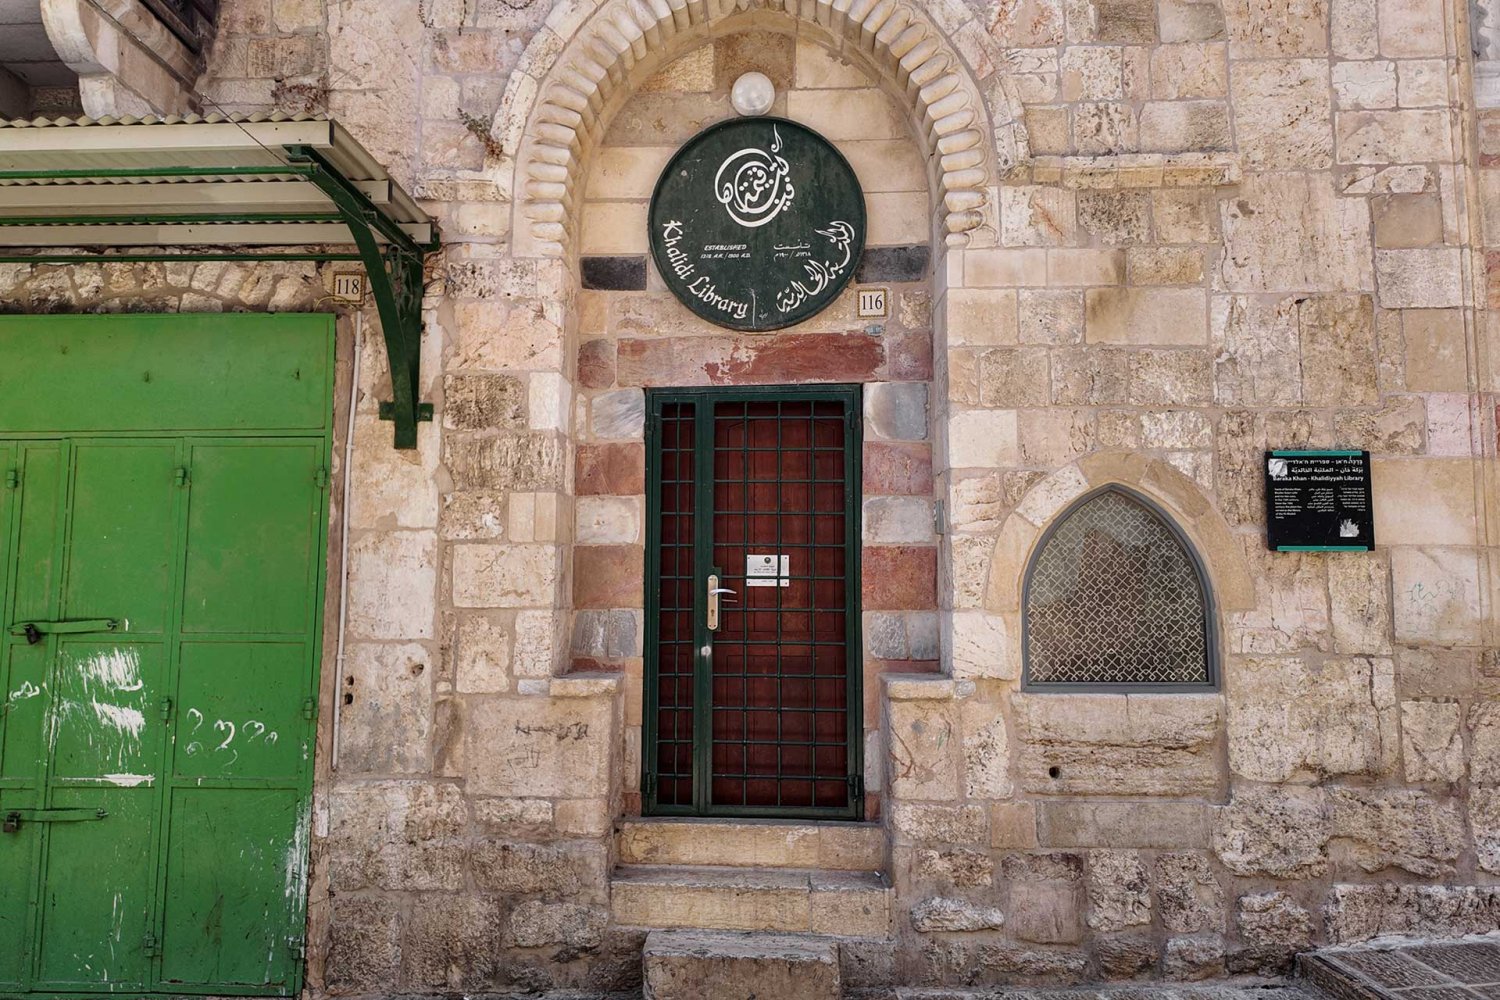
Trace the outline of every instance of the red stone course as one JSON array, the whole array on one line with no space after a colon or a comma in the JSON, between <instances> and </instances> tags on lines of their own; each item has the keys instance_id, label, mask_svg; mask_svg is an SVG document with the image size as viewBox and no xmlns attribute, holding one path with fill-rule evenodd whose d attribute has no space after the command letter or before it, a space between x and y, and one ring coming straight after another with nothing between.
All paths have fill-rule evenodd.
<instances>
[{"instance_id":1,"label":"red stone course","mask_svg":"<svg viewBox=\"0 0 1500 1000\"><path fill-rule=\"evenodd\" d=\"M862 579L862 610L930 610L937 607L937 549L933 546L866 546L863 550Z\"/></svg>"},{"instance_id":2,"label":"red stone course","mask_svg":"<svg viewBox=\"0 0 1500 1000\"><path fill-rule=\"evenodd\" d=\"M930 444L922 442L883 442L866 440L863 452L863 490L866 495L931 495L933 484Z\"/></svg>"},{"instance_id":3,"label":"red stone course","mask_svg":"<svg viewBox=\"0 0 1500 1000\"><path fill-rule=\"evenodd\" d=\"M643 442L580 445L577 450L575 470L575 493L580 496L598 495L637 496L645 493L645 452Z\"/></svg>"},{"instance_id":4,"label":"red stone course","mask_svg":"<svg viewBox=\"0 0 1500 1000\"><path fill-rule=\"evenodd\" d=\"M578 609L638 608L643 606L644 582L644 547L635 545L578 545L574 549L573 606Z\"/></svg>"}]
</instances>

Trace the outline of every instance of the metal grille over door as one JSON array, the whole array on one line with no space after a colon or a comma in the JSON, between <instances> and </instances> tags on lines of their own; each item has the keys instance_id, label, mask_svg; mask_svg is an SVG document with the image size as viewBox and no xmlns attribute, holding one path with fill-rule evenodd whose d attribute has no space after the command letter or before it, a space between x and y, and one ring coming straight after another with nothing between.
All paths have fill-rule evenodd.
<instances>
[{"instance_id":1,"label":"metal grille over door","mask_svg":"<svg viewBox=\"0 0 1500 1000\"><path fill-rule=\"evenodd\" d=\"M648 651L647 807L661 813L855 816L858 805L859 661L857 610L858 496L857 395L851 388L791 390L725 390L653 396L652 415L653 576L647 592L657 599Z\"/></svg>"}]
</instances>

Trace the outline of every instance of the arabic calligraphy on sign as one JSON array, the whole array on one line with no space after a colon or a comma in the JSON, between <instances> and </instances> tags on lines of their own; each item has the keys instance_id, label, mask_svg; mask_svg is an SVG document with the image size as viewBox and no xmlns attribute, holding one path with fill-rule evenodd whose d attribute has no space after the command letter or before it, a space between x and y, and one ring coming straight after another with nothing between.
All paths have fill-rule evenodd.
<instances>
[{"instance_id":1,"label":"arabic calligraphy on sign","mask_svg":"<svg viewBox=\"0 0 1500 1000\"><path fill-rule=\"evenodd\" d=\"M748 331L775 330L801 322L827 307L851 280L864 248L865 216L863 193L850 165L831 144L801 124L774 118L741 118L709 128L685 145L667 166L658 183L649 214L649 234L654 262L668 288L694 313L721 326Z\"/></svg>"},{"instance_id":2,"label":"arabic calligraphy on sign","mask_svg":"<svg viewBox=\"0 0 1500 1000\"><path fill-rule=\"evenodd\" d=\"M790 179L790 166L785 158L781 157L782 141L778 130L773 126L773 140L769 151L751 147L738 150L726 157L716 174L714 184L718 201L723 204L733 220L745 228L757 228L774 220L795 198L795 188Z\"/></svg>"}]
</instances>

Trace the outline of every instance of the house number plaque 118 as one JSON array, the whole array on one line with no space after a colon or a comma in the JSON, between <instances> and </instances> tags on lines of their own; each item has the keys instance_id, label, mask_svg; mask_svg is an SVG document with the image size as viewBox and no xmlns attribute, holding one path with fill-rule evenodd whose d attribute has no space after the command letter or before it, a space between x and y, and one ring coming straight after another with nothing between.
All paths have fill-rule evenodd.
<instances>
[{"instance_id":1,"label":"house number plaque 118","mask_svg":"<svg viewBox=\"0 0 1500 1000\"><path fill-rule=\"evenodd\" d=\"M858 179L844 157L820 135L798 124L775 117L734 119L711 127L688 142L670 161L657 184L649 212L650 244L655 263L667 286L692 312L717 325L743 331L769 331L789 326L818 314L838 296L854 274L865 244L865 205Z\"/></svg>"}]
</instances>

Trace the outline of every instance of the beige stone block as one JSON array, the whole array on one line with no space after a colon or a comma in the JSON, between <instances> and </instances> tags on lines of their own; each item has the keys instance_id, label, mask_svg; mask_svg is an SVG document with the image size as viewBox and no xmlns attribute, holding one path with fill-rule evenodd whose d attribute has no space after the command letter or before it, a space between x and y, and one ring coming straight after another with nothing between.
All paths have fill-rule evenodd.
<instances>
[{"instance_id":1,"label":"beige stone block","mask_svg":"<svg viewBox=\"0 0 1500 1000\"><path fill-rule=\"evenodd\" d=\"M580 544L635 544L642 541L643 497L581 496L575 500L575 541Z\"/></svg>"},{"instance_id":2,"label":"beige stone block","mask_svg":"<svg viewBox=\"0 0 1500 1000\"><path fill-rule=\"evenodd\" d=\"M1377 0L1331 0L1330 23L1331 50L1334 55L1346 60L1368 60L1378 55L1377 22Z\"/></svg>"},{"instance_id":3,"label":"beige stone block","mask_svg":"<svg viewBox=\"0 0 1500 1000\"><path fill-rule=\"evenodd\" d=\"M1331 557L1328 562L1330 615L1335 651L1348 654L1390 654L1389 625L1391 613L1388 560L1384 552L1351 554L1348 558Z\"/></svg>"},{"instance_id":4,"label":"beige stone block","mask_svg":"<svg viewBox=\"0 0 1500 1000\"><path fill-rule=\"evenodd\" d=\"M467 787L470 794L521 797L582 798L606 798L609 794L611 723L612 705L608 698L570 698L564 699L503 697L476 701L469 705L466 749Z\"/></svg>"},{"instance_id":5,"label":"beige stone block","mask_svg":"<svg viewBox=\"0 0 1500 1000\"><path fill-rule=\"evenodd\" d=\"M840 57L823 46L809 40L799 38L796 44L794 68L794 86L798 89L837 89L866 88L872 86L873 82L865 71L853 63Z\"/></svg>"},{"instance_id":6,"label":"beige stone block","mask_svg":"<svg viewBox=\"0 0 1500 1000\"><path fill-rule=\"evenodd\" d=\"M1076 152L1086 155L1109 155L1137 151L1140 144L1138 119L1134 107L1126 102L1082 102L1073 106L1073 135Z\"/></svg>"},{"instance_id":7,"label":"beige stone block","mask_svg":"<svg viewBox=\"0 0 1500 1000\"><path fill-rule=\"evenodd\" d=\"M860 873L816 871L811 877L809 928L813 934L835 934L845 936L883 938L890 934L891 903L892 891L872 881L870 876Z\"/></svg>"},{"instance_id":8,"label":"beige stone block","mask_svg":"<svg viewBox=\"0 0 1500 1000\"><path fill-rule=\"evenodd\" d=\"M1454 159L1446 112L1432 110L1350 111L1335 113L1335 129L1337 140L1337 160L1340 164L1449 163Z\"/></svg>"},{"instance_id":9,"label":"beige stone block","mask_svg":"<svg viewBox=\"0 0 1500 1000\"><path fill-rule=\"evenodd\" d=\"M1121 48L1108 46L1072 46L1063 49L1060 60L1060 84L1062 100L1067 102L1121 99L1123 95L1123 57Z\"/></svg>"},{"instance_id":10,"label":"beige stone block","mask_svg":"<svg viewBox=\"0 0 1500 1000\"><path fill-rule=\"evenodd\" d=\"M1208 331L1205 295L1200 289L1100 288L1086 292L1086 340L1091 343L1183 346L1208 343Z\"/></svg>"},{"instance_id":11,"label":"beige stone block","mask_svg":"<svg viewBox=\"0 0 1500 1000\"><path fill-rule=\"evenodd\" d=\"M1153 220L1158 241L1162 243L1209 243L1216 239L1218 231L1218 207L1213 192L1195 188L1156 189L1151 192Z\"/></svg>"},{"instance_id":12,"label":"beige stone block","mask_svg":"<svg viewBox=\"0 0 1500 1000\"><path fill-rule=\"evenodd\" d=\"M915 192L925 195L928 190L928 180L925 162L912 142L904 140L853 141L841 143L838 148L850 162L863 189L866 193Z\"/></svg>"},{"instance_id":13,"label":"beige stone block","mask_svg":"<svg viewBox=\"0 0 1500 1000\"><path fill-rule=\"evenodd\" d=\"M1036 804L1029 802L996 802L991 806L990 829L990 846L1007 850L1027 850L1038 845Z\"/></svg>"},{"instance_id":14,"label":"beige stone block","mask_svg":"<svg viewBox=\"0 0 1500 1000\"><path fill-rule=\"evenodd\" d=\"M425 639L433 637L436 585L436 533L432 531L399 531L395 532L371 532L352 539L349 555L349 574L350 578L348 628L350 636L374 639Z\"/></svg>"},{"instance_id":15,"label":"beige stone block","mask_svg":"<svg viewBox=\"0 0 1500 1000\"><path fill-rule=\"evenodd\" d=\"M1199 285L1204 278L1203 252L1196 248L1164 247L1129 247L1127 251L1127 269L1132 285Z\"/></svg>"},{"instance_id":16,"label":"beige stone block","mask_svg":"<svg viewBox=\"0 0 1500 1000\"><path fill-rule=\"evenodd\" d=\"M591 201L649 201L658 178L676 149L669 146L608 146L600 148L593 159L584 196ZM590 205L585 209L586 215L593 213L598 206Z\"/></svg>"},{"instance_id":17,"label":"beige stone block","mask_svg":"<svg viewBox=\"0 0 1500 1000\"><path fill-rule=\"evenodd\" d=\"M1396 91L1397 81L1395 64L1387 59L1334 63L1331 72L1336 105L1341 110L1364 109L1390 109L1396 106Z\"/></svg>"},{"instance_id":18,"label":"beige stone block","mask_svg":"<svg viewBox=\"0 0 1500 1000\"><path fill-rule=\"evenodd\" d=\"M676 59L641 84L640 90L647 93L668 92L706 92L712 90L714 82L713 45L704 45Z\"/></svg>"},{"instance_id":19,"label":"beige stone block","mask_svg":"<svg viewBox=\"0 0 1500 1000\"><path fill-rule=\"evenodd\" d=\"M580 249L583 254L642 254L648 251L647 228L647 202L591 202L586 204L583 213Z\"/></svg>"},{"instance_id":20,"label":"beige stone block","mask_svg":"<svg viewBox=\"0 0 1500 1000\"><path fill-rule=\"evenodd\" d=\"M816 90L794 90L786 94L789 117L813 129L831 141L886 139L907 139L909 133L905 115L882 90L871 87L862 89Z\"/></svg>"},{"instance_id":21,"label":"beige stone block","mask_svg":"<svg viewBox=\"0 0 1500 1000\"><path fill-rule=\"evenodd\" d=\"M1375 251L1375 268L1380 305L1384 308L1439 308L1463 305L1462 272L1463 251L1456 247L1433 247L1417 249L1379 250Z\"/></svg>"},{"instance_id":22,"label":"beige stone block","mask_svg":"<svg viewBox=\"0 0 1500 1000\"><path fill-rule=\"evenodd\" d=\"M1043 348L998 348L982 353L980 363L980 400L983 405L1010 409L1047 404L1050 384L1047 351Z\"/></svg>"},{"instance_id":23,"label":"beige stone block","mask_svg":"<svg viewBox=\"0 0 1500 1000\"><path fill-rule=\"evenodd\" d=\"M522 298L503 303L488 299L475 301L459 300L453 303L454 331L454 351L449 363L450 369L462 368L491 371L560 370L563 358L563 340L560 311L554 313L540 299Z\"/></svg>"},{"instance_id":24,"label":"beige stone block","mask_svg":"<svg viewBox=\"0 0 1500 1000\"><path fill-rule=\"evenodd\" d=\"M1016 291L1012 289L985 289L960 288L949 290L946 297L947 304L946 321L949 346L1014 344L1018 340L1016 297Z\"/></svg>"},{"instance_id":25,"label":"beige stone block","mask_svg":"<svg viewBox=\"0 0 1500 1000\"><path fill-rule=\"evenodd\" d=\"M1214 361L1215 400L1221 403L1245 405L1285 405L1301 400L1302 366L1300 362L1298 310L1296 299L1289 297L1273 300L1247 295L1213 296L1210 306L1211 343L1215 350Z\"/></svg>"},{"instance_id":26,"label":"beige stone block","mask_svg":"<svg viewBox=\"0 0 1500 1000\"><path fill-rule=\"evenodd\" d=\"M1017 611L1020 606L1021 574L1040 531L1033 525L1021 517L1007 518L996 540L984 606L989 611Z\"/></svg>"},{"instance_id":27,"label":"beige stone block","mask_svg":"<svg viewBox=\"0 0 1500 1000\"><path fill-rule=\"evenodd\" d=\"M1007 729L1000 705L971 698L960 704L964 774L964 792L971 799L1003 799L1011 796L1013 787L1009 773L1010 753Z\"/></svg>"},{"instance_id":28,"label":"beige stone block","mask_svg":"<svg viewBox=\"0 0 1500 1000\"><path fill-rule=\"evenodd\" d=\"M1423 247L1441 243L1443 239L1442 203L1435 191L1415 194L1393 194L1376 196L1372 201L1376 246L1383 249Z\"/></svg>"},{"instance_id":29,"label":"beige stone block","mask_svg":"<svg viewBox=\"0 0 1500 1000\"><path fill-rule=\"evenodd\" d=\"M1382 55L1395 58L1442 56L1446 51L1446 25L1442 0L1379 0L1379 48Z\"/></svg>"},{"instance_id":30,"label":"beige stone block","mask_svg":"<svg viewBox=\"0 0 1500 1000\"><path fill-rule=\"evenodd\" d=\"M1330 659L1314 665L1300 658L1239 659L1229 667L1229 760L1234 773L1257 782L1314 782L1333 774L1381 775L1392 769L1398 733L1393 665L1389 659L1368 658Z\"/></svg>"},{"instance_id":31,"label":"beige stone block","mask_svg":"<svg viewBox=\"0 0 1500 1000\"><path fill-rule=\"evenodd\" d=\"M427 668L435 662L427 648L414 644L378 644L350 643L346 671L347 697L343 706L340 739L341 763L346 774L377 774L428 773L432 769L431 738L433 711L432 679L435 673Z\"/></svg>"},{"instance_id":32,"label":"beige stone block","mask_svg":"<svg viewBox=\"0 0 1500 1000\"><path fill-rule=\"evenodd\" d=\"M867 246L891 246L927 243L931 237L932 229L927 192L912 192L880 193L866 192L867 220Z\"/></svg>"},{"instance_id":33,"label":"beige stone block","mask_svg":"<svg viewBox=\"0 0 1500 1000\"><path fill-rule=\"evenodd\" d=\"M973 249L965 252L963 258L963 285L970 288L984 287L1041 286L1049 283L1046 251L1022 249L997 248L993 249Z\"/></svg>"},{"instance_id":34,"label":"beige stone block","mask_svg":"<svg viewBox=\"0 0 1500 1000\"><path fill-rule=\"evenodd\" d=\"M1362 199L1337 197L1329 184L1320 175L1297 173L1247 174L1236 198L1223 202L1223 227L1225 246L1222 270L1226 290L1250 292L1338 290L1369 290L1374 286L1369 247L1370 219L1367 203Z\"/></svg>"},{"instance_id":35,"label":"beige stone block","mask_svg":"<svg viewBox=\"0 0 1500 1000\"><path fill-rule=\"evenodd\" d=\"M1115 285L1125 283L1126 261L1125 251L1119 249L1099 250L1078 250L1059 249L1047 251L1047 282L1048 286L1091 285Z\"/></svg>"},{"instance_id":36,"label":"beige stone block","mask_svg":"<svg viewBox=\"0 0 1500 1000\"><path fill-rule=\"evenodd\" d=\"M461 693L504 693L510 689L509 669L511 654L511 633L503 625L478 616L462 616L458 621L455 631L452 653L455 690Z\"/></svg>"},{"instance_id":37,"label":"beige stone block","mask_svg":"<svg viewBox=\"0 0 1500 1000\"><path fill-rule=\"evenodd\" d=\"M1161 45L1151 50L1150 63L1151 97L1158 100L1171 100L1197 98L1221 98L1226 95L1228 75L1225 43L1205 43Z\"/></svg>"},{"instance_id":38,"label":"beige stone block","mask_svg":"<svg viewBox=\"0 0 1500 1000\"><path fill-rule=\"evenodd\" d=\"M1059 0L1016 0L1016 2L1003 2L990 5L989 15L992 21L990 31L994 38L1003 45L1019 48L1027 48L1056 45L1064 41L1064 4Z\"/></svg>"},{"instance_id":39,"label":"beige stone block","mask_svg":"<svg viewBox=\"0 0 1500 1000\"><path fill-rule=\"evenodd\" d=\"M888 790L894 798L908 800L954 800L960 796L960 783L963 766L960 751L961 732L953 703L949 701L890 701L887 708L889 729Z\"/></svg>"},{"instance_id":40,"label":"beige stone block","mask_svg":"<svg viewBox=\"0 0 1500 1000\"><path fill-rule=\"evenodd\" d=\"M1460 705L1450 701L1403 701L1401 706L1402 751L1405 777L1408 782L1440 781L1455 782L1463 778L1466 766L1461 735Z\"/></svg>"},{"instance_id":41,"label":"beige stone block","mask_svg":"<svg viewBox=\"0 0 1500 1000\"><path fill-rule=\"evenodd\" d=\"M1082 339L1084 327L1083 293L1076 290L1022 290L1019 294L1017 306L1019 321L1018 337L1021 343L1056 345L1078 344Z\"/></svg>"},{"instance_id":42,"label":"beige stone block","mask_svg":"<svg viewBox=\"0 0 1500 1000\"><path fill-rule=\"evenodd\" d=\"M1060 188L1037 186L1008 186L1000 188L1001 242L1006 246L1037 246L1065 244L1071 241L1076 231L1076 208L1074 192Z\"/></svg>"},{"instance_id":43,"label":"beige stone block","mask_svg":"<svg viewBox=\"0 0 1500 1000\"><path fill-rule=\"evenodd\" d=\"M892 803L890 814L891 826L899 843L946 844L983 844L989 841L989 815L984 806L976 804L952 805L905 802L897 800Z\"/></svg>"},{"instance_id":44,"label":"beige stone block","mask_svg":"<svg viewBox=\"0 0 1500 1000\"><path fill-rule=\"evenodd\" d=\"M1016 626L1008 616L977 610L953 611L948 617L948 642L946 646L950 659L948 666L950 675L959 679L979 679L1012 680L1019 676L1019 651L1016 638Z\"/></svg>"},{"instance_id":45,"label":"beige stone block","mask_svg":"<svg viewBox=\"0 0 1500 1000\"><path fill-rule=\"evenodd\" d=\"M1333 152L1328 63L1324 60L1304 59L1235 62L1231 75L1231 99L1234 109L1236 139L1248 169L1325 169L1331 165Z\"/></svg>"},{"instance_id":46,"label":"beige stone block","mask_svg":"<svg viewBox=\"0 0 1500 1000\"><path fill-rule=\"evenodd\" d=\"M1024 119L1032 155L1066 155L1072 151L1070 110L1065 106L1049 106L1029 105L1024 110Z\"/></svg>"},{"instance_id":47,"label":"beige stone block","mask_svg":"<svg viewBox=\"0 0 1500 1000\"><path fill-rule=\"evenodd\" d=\"M1230 56L1236 59L1279 58L1301 56L1321 56L1327 52L1329 15L1327 0L1226 0L1224 8L1230 43Z\"/></svg>"},{"instance_id":48,"label":"beige stone block","mask_svg":"<svg viewBox=\"0 0 1500 1000\"><path fill-rule=\"evenodd\" d=\"M1427 454L1436 457L1468 457L1481 451L1477 432L1479 417L1474 398L1466 393L1431 393L1426 396L1427 422Z\"/></svg>"},{"instance_id":49,"label":"beige stone block","mask_svg":"<svg viewBox=\"0 0 1500 1000\"><path fill-rule=\"evenodd\" d=\"M1404 108L1444 107L1449 104L1449 67L1443 59L1402 60L1397 63L1398 87L1398 104Z\"/></svg>"},{"instance_id":50,"label":"beige stone block","mask_svg":"<svg viewBox=\"0 0 1500 1000\"><path fill-rule=\"evenodd\" d=\"M680 869L657 876L647 868L637 878L617 873L611 881L611 904L615 920L621 924L650 927L683 927L755 931L807 931L811 924L810 889L806 873L768 869L756 871L745 870L722 875Z\"/></svg>"},{"instance_id":51,"label":"beige stone block","mask_svg":"<svg viewBox=\"0 0 1500 1000\"><path fill-rule=\"evenodd\" d=\"M1469 548L1400 546L1391 550L1395 634L1398 641L1474 644L1480 640L1479 564L1475 550Z\"/></svg>"},{"instance_id":52,"label":"beige stone block","mask_svg":"<svg viewBox=\"0 0 1500 1000\"><path fill-rule=\"evenodd\" d=\"M953 413L948 420L948 454L950 468L997 468L1015 464L1018 454L1017 418L1015 410L970 410Z\"/></svg>"},{"instance_id":53,"label":"beige stone block","mask_svg":"<svg viewBox=\"0 0 1500 1000\"><path fill-rule=\"evenodd\" d=\"M472 543L455 545L452 556L453 600L457 607L509 607L550 606L557 600L557 551L552 545L514 545Z\"/></svg>"},{"instance_id":54,"label":"beige stone block","mask_svg":"<svg viewBox=\"0 0 1500 1000\"><path fill-rule=\"evenodd\" d=\"M1370 297L1365 295L1310 296L1301 302L1298 309L1303 398L1324 405L1356 405L1376 402L1378 397L1373 309Z\"/></svg>"},{"instance_id":55,"label":"beige stone block","mask_svg":"<svg viewBox=\"0 0 1500 1000\"><path fill-rule=\"evenodd\" d=\"M1041 846L1049 848L1108 848L1169 849L1200 848L1208 845L1212 824L1212 810L1206 803L1139 800L1127 802L1047 801L1036 805L1038 839Z\"/></svg>"},{"instance_id":56,"label":"beige stone block","mask_svg":"<svg viewBox=\"0 0 1500 1000\"><path fill-rule=\"evenodd\" d=\"M1247 609L1229 616L1228 645L1231 652L1261 656L1296 653L1308 648L1325 650L1328 646L1329 616L1325 560L1307 555L1267 552L1262 545L1252 547L1248 540L1241 539L1250 560L1249 572L1256 583L1257 602ZM1262 460L1258 456L1254 466L1258 472Z\"/></svg>"},{"instance_id":57,"label":"beige stone block","mask_svg":"<svg viewBox=\"0 0 1500 1000\"><path fill-rule=\"evenodd\" d=\"M1141 110L1139 124L1140 150L1148 152L1176 153L1180 152L1226 150L1232 147L1228 107L1223 101L1153 101L1144 105Z\"/></svg>"},{"instance_id":58,"label":"beige stone block","mask_svg":"<svg viewBox=\"0 0 1500 1000\"><path fill-rule=\"evenodd\" d=\"M1468 387L1468 366L1465 324L1463 312L1457 309L1410 309L1401 314L1402 340L1404 348L1405 387L1414 392L1462 392Z\"/></svg>"},{"instance_id":59,"label":"beige stone block","mask_svg":"<svg viewBox=\"0 0 1500 1000\"><path fill-rule=\"evenodd\" d=\"M1050 407L1043 409L1023 409L1018 415L1019 460L1021 465L1033 467L1055 467L1073 462L1095 447L1095 416L1090 410L1073 410Z\"/></svg>"}]
</instances>

